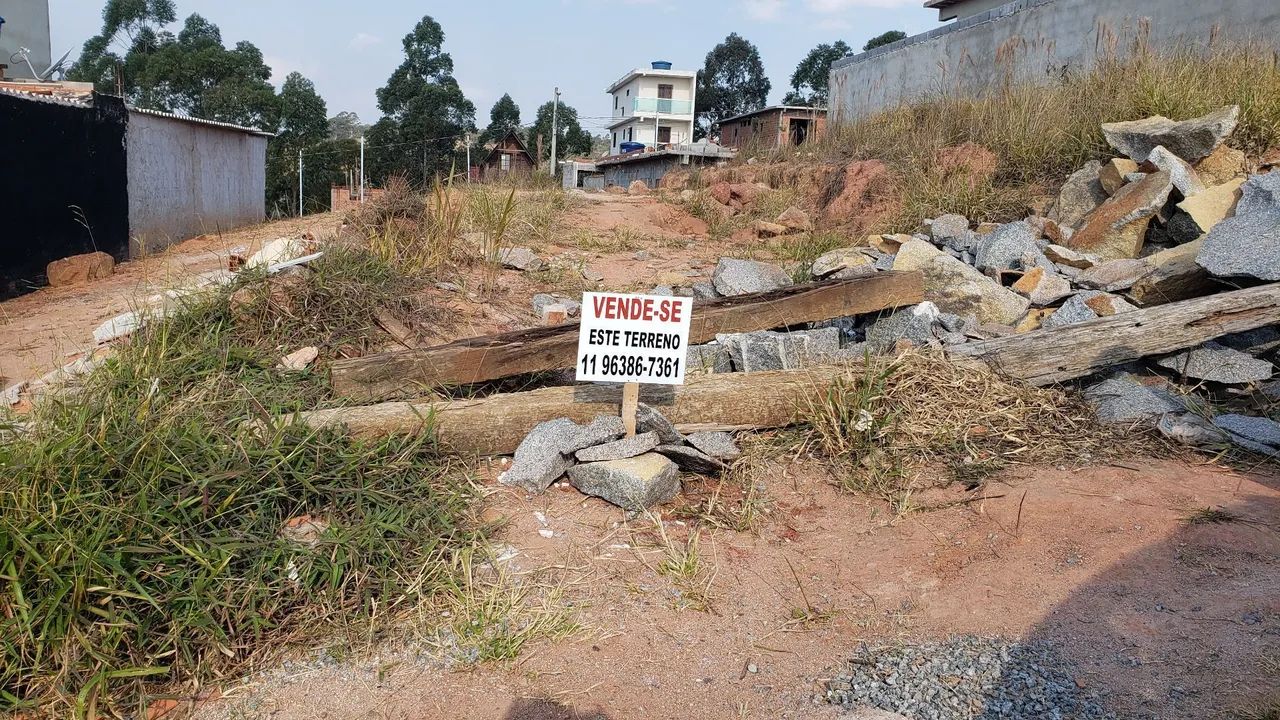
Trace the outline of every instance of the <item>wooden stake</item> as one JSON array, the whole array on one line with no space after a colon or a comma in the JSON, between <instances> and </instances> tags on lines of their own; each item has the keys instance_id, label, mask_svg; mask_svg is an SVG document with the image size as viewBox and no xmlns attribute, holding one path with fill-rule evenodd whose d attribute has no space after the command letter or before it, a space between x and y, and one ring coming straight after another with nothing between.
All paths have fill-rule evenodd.
<instances>
[{"instance_id":1,"label":"wooden stake","mask_svg":"<svg viewBox=\"0 0 1280 720\"><path fill-rule=\"evenodd\" d=\"M626 437L634 437L636 433L636 418L640 387L640 383L624 383L623 388L621 410L621 415L626 433Z\"/></svg>"}]
</instances>

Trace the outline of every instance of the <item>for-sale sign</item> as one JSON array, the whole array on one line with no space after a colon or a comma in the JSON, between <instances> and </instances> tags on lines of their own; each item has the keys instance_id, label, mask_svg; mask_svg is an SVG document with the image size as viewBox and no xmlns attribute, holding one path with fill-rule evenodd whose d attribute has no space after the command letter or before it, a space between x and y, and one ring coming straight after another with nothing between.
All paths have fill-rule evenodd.
<instances>
[{"instance_id":1,"label":"for-sale sign","mask_svg":"<svg viewBox=\"0 0 1280 720\"><path fill-rule=\"evenodd\" d=\"M634 295L610 293L585 293L582 302L576 378L581 381L664 384L676 385L684 382L686 356L692 310L692 299L685 297Z\"/></svg>"}]
</instances>

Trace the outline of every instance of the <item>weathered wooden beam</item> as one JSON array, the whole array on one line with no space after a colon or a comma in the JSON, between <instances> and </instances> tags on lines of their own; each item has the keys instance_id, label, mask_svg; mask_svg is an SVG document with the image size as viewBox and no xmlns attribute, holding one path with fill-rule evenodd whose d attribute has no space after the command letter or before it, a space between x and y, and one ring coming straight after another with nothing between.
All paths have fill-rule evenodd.
<instances>
[{"instance_id":1,"label":"weathered wooden beam","mask_svg":"<svg viewBox=\"0 0 1280 720\"><path fill-rule=\"evenodd\" d=\"M393 401L371 405L300 412L298 418L311 427L341 428L354 437L365 439L420 432L431 421L442 443L453 452L484 455L510 454L529 431L540 422L565 416L583 424L602 414L618 415L623 386L594 384L498 394L480 399ZM779 427L795 423L812 403L820 401L834 379L848 367L824 366L804 370L717 374L690 376L684 386L642 386L640 400L656 407L679 427L697 428L730 426L739 429Z\"/></svg>"},{"instance_id":2,"label":"weathered wooden beam","mask_svg":"<svg viewBox=\"0 0 1280 720\"><path fill-rule=\"evenodd\" d=\"M1228 334L1280 323L1280 287L1277 283L1166 304L1057 328L1038 330L950 348L951 358L979 360L1000 374L1041 386L1082 377L1098 370L1147 356L1176 352Z\"/></svg>"},{"instance_id":3,"label":"weathered wooden beam","mask_svg":"<svg viewBox=\"0 0 1280 720\"><path fill-rule=\"evenodd\" d=\"M336 395L365 401L419 394L434 387L464 385L516 375L573 366L578 340L577 322L461 340L434 347L390 351L365 357L336 361L332 366L332 385ZM923 299L923 281L920 272L884 272L864 278L805 284L770 292L726 298L695 305L690 334L690 343L704 343L720 333L748 332L866 313L920 303Z\"/></svg>"}]
</instances>

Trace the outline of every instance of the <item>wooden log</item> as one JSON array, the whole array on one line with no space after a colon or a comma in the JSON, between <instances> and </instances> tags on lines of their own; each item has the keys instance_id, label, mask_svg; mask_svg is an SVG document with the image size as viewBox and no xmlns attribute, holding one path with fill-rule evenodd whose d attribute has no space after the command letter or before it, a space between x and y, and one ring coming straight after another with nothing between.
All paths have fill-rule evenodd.
<instances>
[{"instance_id":1,"label":"wooden log","mask_svg":"<svg viewBox=\"0 0 1280 720\"><path fill-rule=\"evenodd\" d=\"M1041 386L1082 377L1098 370L1147 356L1171 353L1229 334L1280 323L1280 283L1277 283L1166 304L1057 328L1045 329L952 347L949 352L951 358L981 361L1000 374Z\"/></svg>"},{"instance_id":2,"label":"wooden log","mask_svg":"<svg viewBox=\"0 0 1280 720\"><path fill-rule=\"evenodd\" d=\"M435 387L471 384L516 375L573 366L578 340L577 322L461 340L436 347L390 351L365 357L335 361L332 366L332 385L336 395L365 401L418 394ZM772 291L716 300L695 306L690 333L690 343L705 343L720 333L751 332L845 316L869 313L918 303L923 300L923 281L920 272L884 272L864 278L805 284Z\"/></svg>"},{"instance_id":3,"label":"wooden log","mask_svg":"<svg viewBox=\"0 0 1280 720\"><path fill-rule=\"evenodd\" d=\"M444 445L454 452L485 455L510 454L529 431L540 422L564 416L582 424L600 415L619 415L623 386L595 384L540 389L467 400L389 401L380 404L300 412L299 419L313 427L339 427L355 437L364 439L421 432L431 421ZM835 377L849 370L847 366L823 366L805 370L718 374L690 376L685 386L641 386L640 401L654 406L680 427L732 427L738 429L779 427L795 423L812 402L819 401Z\"/></svg>"}]
</instances>

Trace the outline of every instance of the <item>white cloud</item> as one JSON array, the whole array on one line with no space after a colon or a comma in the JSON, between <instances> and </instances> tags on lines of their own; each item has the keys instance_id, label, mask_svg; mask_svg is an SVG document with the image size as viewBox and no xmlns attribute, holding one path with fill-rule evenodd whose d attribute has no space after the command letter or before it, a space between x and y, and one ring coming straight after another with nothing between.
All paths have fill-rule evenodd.
<instances>
[{"instance_id":1,"label":"white cloud","mask_svg":"<svg viewBox=\"0 0 1280 720\"><path fill-rule=\"evenodd\" d=\"M348 43L348 48L357 51L362 50L380 44L383 40L379 37L365 32L357 32Z\"/></svg>"},{"instance_id":2,"label":"white cloud","mask_svg":"<svg viewBox=\"0 0 1280 720\"><path fill-rule=\"evenodd\" d=\"M922 4L917 0L804 0L806 8L812 12L820 14L831 14L849 11L855 8L864 8L868 7L881 8L916 7Z\"/></svg>"},{"instance_id":3,"label":"white cloud","mask_svg":"<svg viewBox=\"0 0 1280 720\"><path fill-rule=\"evenodd\" d=\"M786 0L743 0L743 8L746 13L752 20L761 21L772 21L776 20L780 17Z\"/></svg>"}]
</instances>

